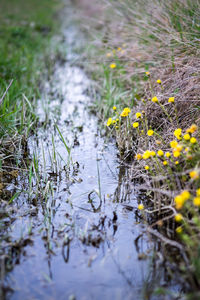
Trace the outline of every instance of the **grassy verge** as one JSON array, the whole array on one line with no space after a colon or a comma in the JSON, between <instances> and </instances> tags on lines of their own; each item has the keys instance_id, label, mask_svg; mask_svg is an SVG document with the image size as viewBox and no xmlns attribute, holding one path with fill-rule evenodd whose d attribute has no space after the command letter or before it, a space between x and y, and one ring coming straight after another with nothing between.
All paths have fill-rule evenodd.
<instances>
[{"instance_id":1,"label":"grassy verge","mask_svg":"<svg viewBox=\"0 0 200 300\"><path fill-rule=\"evenodd\" d=\"M58 1L50 1L46 0L42 1L36 0L25 1L21 0L14 0L10 1L2 0L0 4L1 15L0 26L0 50L1 54L0 59L0 142L1 146L0 151L0 167L5 167L12 164L14 167L19 163L19 159L23 153L23 149L25 149L27 137L37 118L34 111L36 99L40 96L40 92L43 80L53 65L56 50L50 46L50 38L55 34L58 23L55 22L55 17L58 6Z\"/></svg>"},{"instance_id":2,"label":"grassy verge","mask_svg":"<svg viewBox=\"0 0 200 300\"><path fill-rule=\"evenodd\" d=\"M100 84L101 100L96 102L97 110L107 129L109 134L115 134L117 143L121 154L132 159L131 175L133 179L142 181L141 189L148 191L149 199L148 203L140 203L138 207L144 219L152 222L149 230L163 241L163 248L169 246L178 250L179 258L176 264L176 268L180 273L185 285L185 291L192 292L191 299L199 297L200 277L200 245L199 241L200 231L199 211L200 205L200 127L199 111L200 73L199 46L200 22L200 1L194 1L130 1L111 1L105 1L105 6L101 7L97 4L90 17L91 22L93 46L90 50L92 70ZM80 5L83 10L87 10L87 1L83 1ZM95 17L95 12L98 17L98 23Z\"/></svg>"}]
</instances>

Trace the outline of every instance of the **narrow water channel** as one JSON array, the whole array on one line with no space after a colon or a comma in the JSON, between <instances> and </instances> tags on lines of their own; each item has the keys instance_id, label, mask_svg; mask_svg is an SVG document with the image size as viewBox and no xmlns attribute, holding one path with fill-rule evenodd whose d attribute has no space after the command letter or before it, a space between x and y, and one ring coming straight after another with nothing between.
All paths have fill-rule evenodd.
<instances>
[{"instance_id":1,"label":"narrow water channel","mask_svg":"<svg viewBox=\"0 0 200 300\"><path fill-rule=\"evenodd\" d=\"M13 205L17 210L16 217L9 228L9 240L14 241L24 240L22 249L12 270L7 276L6 281L11 290L6 298L14 300L31 299L143 299L143 284L148 280L150 259L140 259L150 253L152 245L143 233L145 226L138 222L137 213L138 198L137 189L129 186L127 176L127 169L118 159L115 143L106 143L105 139L101 137L97 124L97 118L89 112L87 108L92 102L89 91L92 83L81 68L75 65L74 61L78 59L76 48L78 42L84 42L83 36L76 24L67 22L63 30L66 47L66 62L59 62L52 77L47 83L38 105L39 122L36 134L30 137L28 145L30 154L33 160L32 171L18 188L24 191L15 200ZM66 13L70 14L72 9L66 9Z\"/></svg>"}]
</instances>

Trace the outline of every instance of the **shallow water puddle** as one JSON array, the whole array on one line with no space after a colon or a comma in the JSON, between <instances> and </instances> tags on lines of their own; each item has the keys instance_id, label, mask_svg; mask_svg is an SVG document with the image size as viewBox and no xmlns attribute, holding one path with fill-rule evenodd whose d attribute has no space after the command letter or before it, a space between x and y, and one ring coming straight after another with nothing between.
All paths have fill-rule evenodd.
<instances>
[{"instance_id":1,"label":"shallow water puddle","mask_svg":"<svg viewBox=\"0 0 200 300\"><path fill-rule=\"evenodd\" d=\"M68 50L67 62L63 64L58 64L53 76L46 86L46 91L38 105L38 113L40 117L37 134L30 138L29 143L30 153L34 161L32 171L24 184L28 193L23 193L18 197L16 206L19 212L16 219L9 228L9 240L25 240L17 257L17 261L13 269L8 275L6 281L13 291L10 295L9 299L64 299L140 299L144 282L148 276L150 260L139 260L137 256L143 257L150 252L152 246L145 235L140 238L136 248L135 241L144 229L142 224L137 223L136 208L138 204L136 190L129 186L126 168L121 165L117 158L117 150L114 144L106 145L98 130L96 117L88 113L87 107L92 100L88 95L91 83L82 69L70 63L78 57L73 53L75 46L73 41L82 39L77 27L72 26L64 31Z\"/></svg>"}]
</instances>

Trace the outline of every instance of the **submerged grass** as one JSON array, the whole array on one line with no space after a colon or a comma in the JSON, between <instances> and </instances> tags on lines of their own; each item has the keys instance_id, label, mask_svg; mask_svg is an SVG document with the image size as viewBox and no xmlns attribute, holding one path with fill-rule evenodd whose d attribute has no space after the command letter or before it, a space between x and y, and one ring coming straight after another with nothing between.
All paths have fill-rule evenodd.
<instances>
[{"instance_id":1,"label":"submerged grass","mask_svg":"<svg viewBox=\"0 0 200 300\"><path fill-rule=\"evenodd\" d=\"M91 64L95 79L99 80L101 99L95 106L107 128L108 133L114 134L122 157L130 157L132 161L131 176L133 180L142 180L141 189L148 191L149 201L148 205L140 204L138 208L147 222L151 224L150 233L160 238L164 249L169 245L171 250L177 248L182 256L176 263L176 271L180 272L184 285L184 289L192 299L199 297L200 247L199 241L200 229L199 218L200 196L200 168L199 164L200 152L200 121L199 117L200 71L199 48L200 26L199 22L200 12L200 2L192 0L169 1L106 1L104 6L95 1L92 13L88 12L88 0L77 2L87 16L86 29L90 18L90 29L93 28L92 36L93 46L90 50L90 62L96 61L96 65ZM98 23L95 18L98 14Z\"/></svg>"}]
</instances>

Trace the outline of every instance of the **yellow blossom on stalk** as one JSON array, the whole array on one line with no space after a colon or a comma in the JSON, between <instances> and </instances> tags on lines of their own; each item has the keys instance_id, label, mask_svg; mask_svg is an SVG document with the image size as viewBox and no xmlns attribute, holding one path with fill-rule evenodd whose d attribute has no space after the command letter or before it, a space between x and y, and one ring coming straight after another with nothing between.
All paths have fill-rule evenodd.
<instances>
[{"instance_id":1,"label":"yellow blossom on stalk","mask_svg":"<svg viewBox=\"0 0 200 300\"><path fill-rule=\"evenodd\" d=\"M116 110L117 109L116 106L113 106L113 110Z\"/></svg>"},{"instance_id":2,"label":"yellow blossom on stalk","mask_svg":"<svg viewBox=\"0 0 200 300\"><path fill-rule=\"evenodd\" d=\"M149 73L148 71L144 73L148 76L150 75L150 72Z\"/></svg>"},{"instance_id":3,"label":"yellow blossom on stalk","mask_svg":"<svg viewBox=\"0 0 200 300\"><path fill-rule=\"evenodd\" d=\"M150 151L150 156L155 157L156 155L155 151Z\"/></svg>"},{"instance_id":4,"label":"yellow blossom on stalk","mask_svg":"<svg viewBox=\"0 0 200 300\"><path fill-rule=\"evenodd\" d=\"M195 144L197 141L195 137L193 137L190 139L190 143Z\"/></svg>"},{"instance_id":5,"label":"yellow blossom on stalk","mask_svg":"<svg viewBox=\"0 0 200 300\"><path fill-rule=\"evenodd\" d=\"M133 125L134 128L136 128L140 125L139 124L138 122L134 122Z\"/></svg>"},{"instance_id":6,"label":"yellow blossom on stalk","mask_svg":"<svg viewBox=\"0 0 200 300\"><path fill-rule=\"evenodd\" d=\"M142 155L143 159L149 159L151 155L151 151L147 150L143 153L143 157Z\"/></svg>"},{"instance_id":7,"label":"yellow blossom on stalk","mask_svg":"<svg viewBox=\"0 0 200 300\"><path fill-rule=\"evenodd\" d=\"M112 123L113 120L111 119L113 118L109 118L107 122L107 126L109 127Z\"/></svg>"},{"instance_id":8,"label":"yellow blossom on stalk","mask_svg":"<svg viewBox=\"0 0 200 300\"><path fill-rule=\"evenodd\" d=\"M145 114L145 111L143 109L142 114Z\"/></svg>"},{"instance_id":9,"label":"yellow blossom on stalk","mask_svg":"<svg viewBox=\"0 0 200 300\"><path fill-rule=\"evenodd\" d=\"M175 215L175 221L178 222L182 221L183 217L182 214L179 213Z\"/></svg>"},{"instance_id":10,"label":"yellow blossom on stalk","mask_svg":"<svg viewBox=\"0 0 200 300\"><path fill-rule=\"evenodd\" d=\"M170 144L171 148L175 148L178 144L179 143L175 140L171 141Z\"/></svg>"},{"instance_id":11,"label":"yellow blossom on stalk","mask_svg":"<svg viewBox=\"0 0 200 300\"><path fill-rule=\"evenodd\" d=\"M135 157L137 160L141 160L142 159L142 155L138 153L138 154L135 155Z\"/></svg>"},{"instance_id":12,"label":"yellow blossom on stalk","mask_svg":"<svg viewBox=\"0 0 200 300\"><path fill-rule=\"evenodd\" d=\"M116 68L116 64L115 63L111 63L113 64L110 64L110 68L112 69Z\"/></svg>"},{"instance_id":13,"label":"yellow blossom on stalk","mask_svg":"<svg viewBox=\"0 0 200 300\"><path fill-rule=\"evenodd\" d=\"M154 131L150 129L150 130L147 131L147 135L150 136L152 136L154 133Z\"/></svg>"},{"instance_id":14,"label":"yellow blossom on stalk","mask_svg":"<svg viewBox=\"0 0 200 300\"><path fill-rule=\"evenodd\" d=\"M182 233L182 227L180 226L176 228L176 232L179 234Z\"/></svg>"},{"instance_id":15,"label":"yellow blossom on stalk","mask_svg":"<svg viewBox=\"0 0 200 300\"><path fill-rule=\"evenodd\" d=\"M114 127L117 129L119 129L119 126Z\"/></svg>"},{"instance_id":16,"label":"yellow blossom on stalk","mask_svg":"<svg viewBox=\"0 0 200 300\"><path fill-rule=\"evenodd\" d=\"M200 188L196 190L196 195L200 197Z\"/></svg>"},{"instance_id":17,"label":"yellow blossom on stalk","mask_svg":"<svg viewBox=\"0 0 200 300\"><path fill-rule=\"evenodd\" d=\"M113 119L112 124L115 124L116 122L116 120L114 120Z\"/></svg>"},{"instance_id":18,"label":"yellow blossom on stalk","mask_svg":"<svg viewBox=\"0 0 200 300\"><path fill-rule=\"evenodd\" d=\"M165 155L167 158L171 157L171 153L170 152L166 152Z\"/></svg>"},{"instance_id":19,"label":"yellow blossom on stalk","mask_svg":"<svg viewBox=\"0 0 200 300\"><path fill-rule=\"evenodd\" d=\"M130 108L126 107L126 109L125 107L121 114L122 117L124 117L128 116L131 111Z\"/></svg>"},{"instance_id":20,"label":"yellow blossom on stalk","mask_svg":"<svg viewBox=\"0 0 200 300\"><path fill-rule=\"evenodd\" d=\"M199 173L195 170L191 171L189 174L191 179L198 179L199 177Z\"/></svg>"},{"instance_id":21,"label":"yellow blossom on stalk","mask_svg":"<svg viewBox=\"0 0 200 300\"><path fill-rule=\"evenodd\" d=\"M182 196L181 195L177 195L174 199L176 205L176 209L178 210L182 208L184 204L185 201L184 200Z\"/></svg>"},{"instance_id":22,"label":"yellow blossom on stalk","mask_svg":"<svg viewBox=\"0 0 200 300\"><path fill-rule=\"evenodd\" d=\"M144 205L143 204L139 204L138 207L139 210L143 210L144 209Z\"/></svg>"},{"instance_id":23,"label":"yellow blossom on stalk","mask_svg":"<svg viewBox=\"0 0 200 300\"><path fill-rule=\"evenodd\" d=\"M187 133L194 133L197 129L198 128L197 125L193 124L192 123L191 127L186 130Z\"/></svg>"},{"instance_id":24,"label":"yellow blossom on stalk","mask_svg":"<svg viewBox=\"0 0 200 300\"><path fill-rule=\"evenodd\" d=\"M159 78L157 81L158 84L161 84L161 80Z\"/></svg>"},{"instance_id":25,"label":"yellow blossom on stalk","mask_svg":"<svg viewBox=\"0 0 200 300\"><path fill-rule=\"evenodd\" d=\"M146 164L144 168L146 169L144 170L149 170L150 167L147 165Z\"/></svg>"},{"instance_id":26,"label":"yellow blossom on stalk","mask_svg":"<svg viewBox=\"0 0 200 300\"><path fill-rule=\"evenodd\" d=\"M177 161L176 160L175 165L178 165L179 163L179 161Z\"/></svg>"},{"instance_id":27,"label":"yellow blossom on stalk","mask_svg":"<svg viewBox=\"0 0 200 300\"><path fill-rule=\"evenodd\" d=\"M185 150L185 152L188 152L190 150L189 147L186 147Z\"/></svg>"},{"instance_id":28,"label":"yellow blossom on stalk","mask_svg":"<svg viewBox=\"0 0 200 300\"><path fill-rule=\"evenodd\" d=\"M173 156L176 158L180 156L182 154L178 151L173 151Z\"/></svg>"},{"instance_id":29,"label":"yellow blossom on stalk","mask_svg":"<svg viewBox=\"0 0 200 300\"><path fill-rule=\"evenodd\" d=\"M175 137L179 140L181 139L182 130L183 129L179 128L175 130L174 133Z\"/></svg>"},{"instance_id":30,"label":"yellow blossom on stalk","mask_svg":"<svg viewBox=\"0 0 200 300\"><path fill-rule=\"evenodd\" d=\"M152 98L152 102L157 103L158 102L158 98L156 96Z\"/></svg>"},{"instance_id":31,"label":"yellow blossom on stalk","mask_svg":"<svg viewBox=\"0 0 200 300\"><path fill-rule=\"evenodd\" d=\"M157 155L161 157L162 155L163 157L164 153L161 149L157 151Z\"/></svg>"},{"instance_id":32,"label":"yellow blossom on stalk","mask_svg":"<svg viewBox=\"0 0 200 300\"><path fill-rule=\"evenodd\" d=\"M120 52L122 49L123 48L119 47L116 49Z\"/></svg>"},{"instance_id":33,"label":"yellow blossom on stalk","mask_svg":"<svg viewBox=\"0 0 200 300\"><path fill-rule=\"evenodd\" d=\"M119 119L117 117L116 122L119 122Z\"/></svg>"},{"instance_id":34,"label":"yellow blossom on stalk","mask_svg":"<svg viewBox=\"0 0 200 300\"><path fill-rule=\"evenodd\" d=\"M178 144L177 145L174 150L180 152L182 151L183 147L182 145Z\"/></svg>"},{"instance_id":35,"label":"yellow blossom on stalk","mask_svg":"<svg viewBox=\"0 0 200 300\"><path fill-rule=\"evenodd\" d=\"M193 200L193 204L196 206L200 207L200 197L195 197Z\"/></svg>"},{"instance_id":36,"label":"yellow blossom on stalk","mask_svg":"<svg viewBox=\"0 0 200 300\"><path fill-rule=\"evenodd\" d=\"M184 200L185 201L189 199L191 195L189 191L188 190L184 190L181 194L181 195Z\"/></svg>"},{"instance_id":37,"label":"yellow blossom on stalk","mask_svg":"<svg viewBox=\"0 0 200 300\"><path fill-rule=\"evenodd\" d=\"M174 103L175 99L174 97L171 97L168 99L168 103Z\"/></svg>"},{"instance_id":38,"label":"yellow blossom on stalk","mask_svg":"<svg viewBox=\"0 0 200 300\"><path fill-rule=\"evenodd\" d=\"M168 163L167 161L163 161L163 165L165 166L169 164Z\"/></svg>"},{"instance_id":39,"label":"yellow blossom on stalk","mask_svg":"<svg viewBox=\"0 0 200 300\"><path fill-rule=\"evenodd\" d=\"M190 140L190 134L188 133L183 136L184 140L186 140L186 141Z\"/></svg>"},{"instance_id":40,"label":"yellow blossom on stalk","mask_svg":"<svg viewBox=\"0 0 200 300\"><path fill-rule=\"evenodd\" d=\"M135 115L137 119L140 118L142 117L140 116L142 116L140 112L137 112Z\"/></svg>"}]
</instances>

